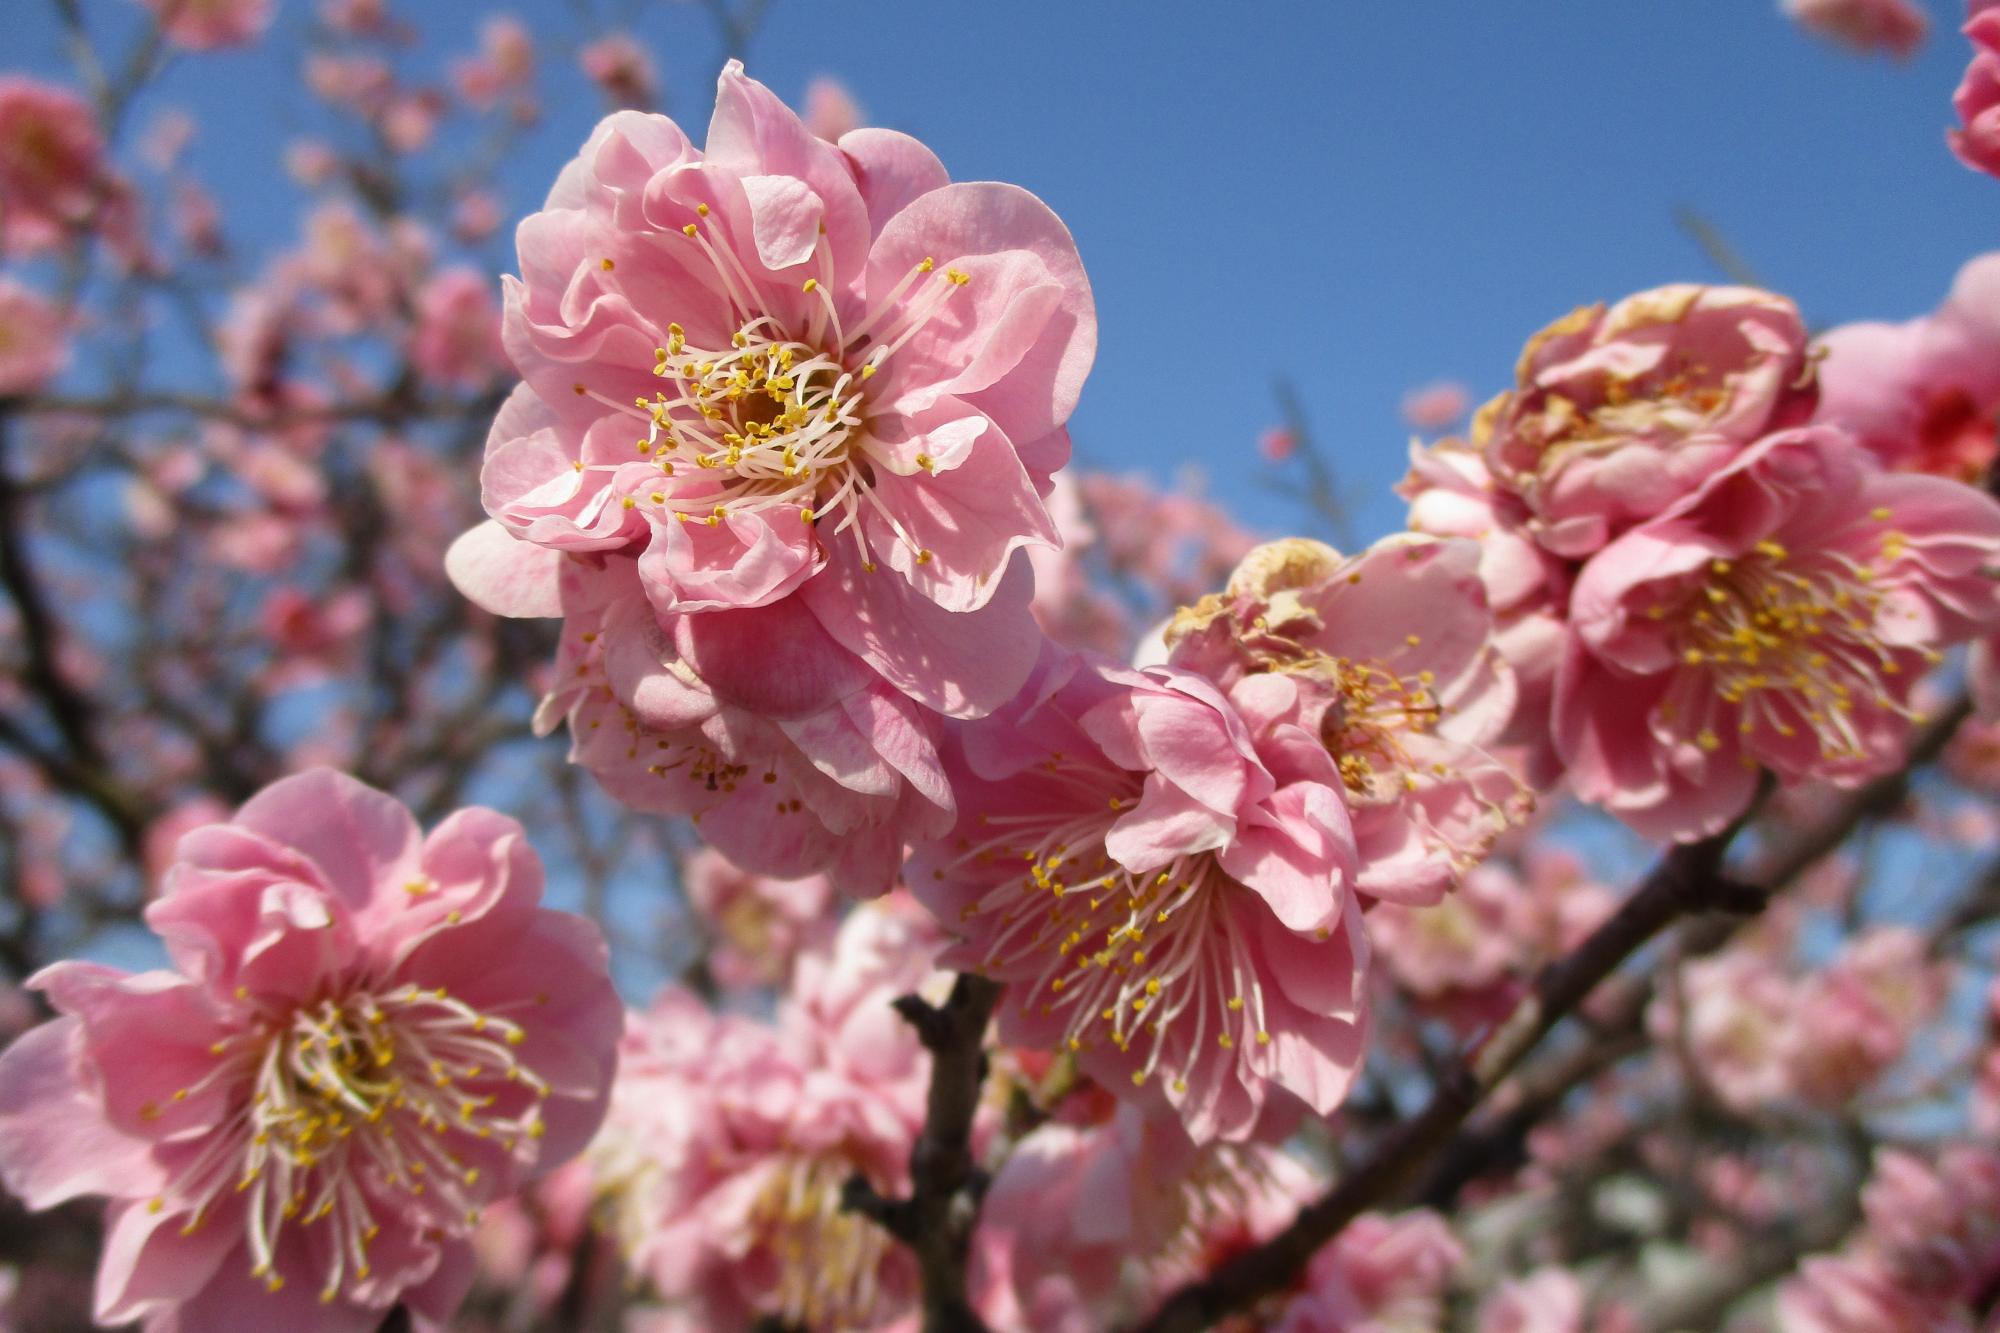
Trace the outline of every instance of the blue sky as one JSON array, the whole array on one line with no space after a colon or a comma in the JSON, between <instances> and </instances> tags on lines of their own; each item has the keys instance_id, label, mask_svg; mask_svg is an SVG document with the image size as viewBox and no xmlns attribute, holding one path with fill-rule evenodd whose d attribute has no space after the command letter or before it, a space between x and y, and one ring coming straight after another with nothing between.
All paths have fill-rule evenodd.
<instances>
[{"instance_id":1,"label":"blue sky","mask_svg":"<svg viewBox=\"0 0 2000 1333\"><path fill-rule=\"evenodd\" d=\"M1814 324L1914 314L1936 303L1962 259L2000 243L2000 186L1959 166L1941 140L1966 54L1955 5L1934 4L1932 40L1909 64L1857 58L1807 37L1762 0L1674 0L1670 3L1144 5L1110 2L931 5L912 0L776 0L749 57L750 71L793 99L815 73L840 77L876 122L923 136L960 179L1006 178L1041 193L1072 226L1095 285L1103 331L1099 361L1073 425L1082 458L1116 468L1204 468L1215 492L1257 528L1281 529L1291 517L1253 446L1274 416L1271 378L1291 378L1345 479L1364 535L1397 527L1401 509L1387 489L1403 469L1402 391L1439 375L1465 380L1482 396L1502 386L1523 338L1573 305L1676 279L1717 276L1672 218L1682 204L1710 217L1771 285L1797 298ZM277 163L289 138L326 125L295 84L308 6L282 0L280 25L262 49L180 60L136 118L167 104L188 108L204 126L192 160L225 203L234 233L259 244L285 239L297 202ZM532 206L600 109L572 75L577 6L568 0L520 0L500 7L550 35L543 57L546 117L501 176L511 213ZM677 116L704 124L720 47L699 5L670 2L646 7L632 30L655 51ZM391 0L424 35L412 73L437 77L439 57L469 48L483 6L452 0ZM16 0L4 64L56 74L65 68L52 4ZM85 8L114 40L137 13L130 0L96 0ZM470 140L462 129L440 141L447 154Z\"/></svg>"}]
</instances>

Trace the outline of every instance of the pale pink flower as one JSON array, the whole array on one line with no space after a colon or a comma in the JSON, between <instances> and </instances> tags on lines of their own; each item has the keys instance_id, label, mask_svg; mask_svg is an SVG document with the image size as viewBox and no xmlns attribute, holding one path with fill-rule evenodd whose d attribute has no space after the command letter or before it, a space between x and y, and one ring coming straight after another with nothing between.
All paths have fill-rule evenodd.
<instances>
[{"instance_id":1,"label":"pale pink flower","mask_svg":"<svg viewBox=\"0 0 2000 1333\"><path fill-rule=\"evenodd\" d=\"M1840 326L1819 339L1821 400L1814 420L1844 428L1891 469L1931 472L1975 484L1982 482L1997 453L1994 416L2000 409L2000 253L1973 258L1960 269L1947 300L1933 314L1900 324L1866 322Z\"/></svg>"},{"instance_id":2,"label":"pale pink flower","mask_svg":"<svg viewBox=\"0 0 2000 1333\"><path fill-rule=\"evenodd\" d=\"M1297 438L1293 431L1282 427L1271 427L1262 432L1258 439L1258 451L1267 461L1275 463L1284 461L1295 453L1297 448Z\"/></svg>"},{"instance_id":3,"label":"pale pink flower","mask_svg":"<svg viewBox=\"0 0 2000 1333\"><path fill-rule=\"evenodd\" d=\"M1361 929L1352 834L1333 762L1315 734L1279 722L1254 735L1215 688L1192 674L1167 668L1135 671L1051 650L1017 701L957 733L945 761L964 814L949 837L920 842L908 873L912 889L962 941L950 963L1011 984L999 1010L1003 1038L1021 1046L1074 1051L1083 1070L1121 1096L1172 1108L1197 1142L1250 1135L1264 1107L1301 1101L1323 1115L1343 1101L1365 1050L1367 941Z\"/></svg>"},{"instance_id":4,"label":"pale pink flower","mask_svg":"<svg viewBox=\"0 0 2000 1333\"><path fill-rule=\"evenodd\" d=\"M1025 552L1034 578L1033 616L1044 634L1065 647L1090 650L1117 658L1126 656L1136 633L1130 615L1083 563L1098 537L1084 510L1080 490L1070 470L1055 473L1046 503L1061 540L1058 547L1031 547Z\"/></svg>"},{"instance_id":5,"label":"pale pink flower","mask_svg":"<svg viewBox=\"0 0 2000 1333\"><path fill-rule=\"evenodd\" d=\"M34 392L61 372L68 362L69 350L62 316L55 306L28 287L0 273L0 398Z\"/></svg>"},{"instance_id":6,"label":"pale pink flower","mask_svg":"<svg viewBox=\"0 0 2000 1333\"><path fill-rule=\"evenodd\" d=\"M837 143L847 134L863 127L864 123L863 113L841 81L822 75L813 79L807 86L804 99L804 122L813 135L830 143Z\"/></svg>"},{"instance_id":7,"label":"pale pink flower","mask_svg":"<svg viewBox=\"0 0 2000 1333\"><path fill-rule=\"evenodd\" d=\"M412 364L420 374L445 384L468 388L486 385L505 372L507 364L500 337L500 313L486 277L470 266L456 266L439 272L425 283L416 296L416 322L409 347Z\"/></svg>"},{"instance_id":8,"label":"pale pink flower","mask_svg":"<svg viewBox=\"0 0 2000 1333\"><path fill-rule=\"evenodd\" d=\"M1033 664L1025 575L1007 577L1011 552L1055 537L1037 488L1068 456L1066 421L1095 349L1095 321L1088 285L1066 229L1033 195L1004 184L950 184L928 149L890 130L855 131L837 148L812 137L797 117L732 62L723 73L705 156L667 118L623 111L606 119L518 235L524 278L506 280L507 348L526 381L494 423L481 481L487 510L511 533L550 551L637 553L645 589L663 614L793 605L913 700L951 716L978 715L1010 697Z\"/></svg>"},{"instance_id":9,"label":"pale pink flower","mask_svg":"<svg viewBox=\"0 0 2000 1333\"><path fill-rule=\"evenodd\" d=\"M1450 1281L1466 1255L1442 1217L1421 1209L1397 1215L1370 1213L1359 1216L1314 1255L1303 1276L1304 1291L1292 1297L1270 1326L1271 1333L1425 1333L1445 1327L1445 1299Z\"/></svg>"},{"instance_id":10,"label":"pale pink flower","mask_svg":"<svg viewBox=\"0 0 2000 1333\"><path fill-rule=\"evenodd\" d=\"M269 25L273 14L273 0L142 0L162 24L162 33L174 44L191 50L206 51L247 44L255 41Z\"/></svg>"},{"instance_id":11,"label":"pale pink flower","mask_svg":"<svg viewBox=\"0 0 2000 1333\"><path fill-rule=\"evenodd\" d=\"M102 205L108 185L103 144L93 111L83 99L66 90L18 75L0 75L0 252L31 253L50 249L90 224Z\"/></svg>"},{"instance_id":12,"label":"pale pink flower","mask_svg":"<svg viewBox=\"0 0 2000 1333\"><path fill-rule=\"evenodd\" d=\"M1972 14L1962 31L1973 44L1974 55L1952 99L1962 123L1962 128L1949 131L1947 137L1951 149L1967 167L2000 177L2000 8L1983 8Z\"/></svg>"},{"instance_id":13,"label":"pale pink flower","mask_svg":"<svg viewBox=\"0 0 2000 1333\"><path fill-rule=\"evenodd\" d=\"M1098 535L1103 558L1117 576L1132 581L1159 601L1162 615L1209 592L1226 578L1231 570L1257 543L1256 538L1235 524L1224 510L1200 496L1201 479L1198 473L1185 474L1172 490L1162 490L1144 477L1085 472L1077 478L1086 513Z\"/></svg>"},{"instance_id":14,"label":"pale pink flower","mask_svg":"<svg viewBox=\"0 0 2000 1333\"><path fill-rule=\"evenodd\" d=\"M1734 948L1710 958L1691 960L1681 967L1672 987L1654 1002L1647 1014L1648 1029L1666 1050L1685 1051L1692 1069L1726 1106L1749 1116L1763 1112L1792 1093L1787 1057L1796 988L1768 956L1748 948Z\"/></svg>"},{"instance_id":15,"label":"pale pink flower","mask_svg":"<svg viewBox=\"0 0 2000 1333\"><path fill-rule=\"evenodd\" d=\"M1803 27L1864 55L1882 50L1900 59L1907 59L1923 43L1929 24L1922 10L1908 0L1780 0L1784 12Z\"/></svg>"},{"instance_id":16,"label":"pale pink flower","mask_svg":"<svg viewBox=\"0 0 2000 1333\"><path fill-rule=\"evenodd\" d=\"M400 1301L423 1321L447 1322L472 1272L467 1242L481 1206L582 1147L602 1116L619 1016L597 928L576 917L539 908L542 868L514 821L481 808L458 812L426 838L397 801L324 769L274 783L226 823L188 833L163 893L146 911L178 969L133 975L91 963L59 962L33 980L63 1016L27 1034L0 1058L0 1166L9 1188L33 1208L99 1192L114 1198L98 1286L97 1318L108 1324L140 1319L156 1330L261 1326L366 1332Z\"/></svg>"},{"instance_id":17,"label":"pale pink flower","mask_svg":"<svg viewBox=\"0 0 2000 1333\"><path fill-rule=\"evenodd\" d=\"M615 107L644 110L655 104L659 94L658 76L647 50L625 32L613 32L586 45L579 51L579 60L584 72Z\"/></svg>"},{"instance_id":18,"label":"pale pink flower","mask_svg":"<svg viewBox=\"0 0 2000 1333\"><path fill-rule=\"evenodd\" d=\"M1520 1277L1503 1279L1497 1289L1481 1303L1478 1314L1478 1333L1592 1333L1586 1321L1586 1294L1580 1281L1567 1270L1553 1266L1538 1268Z\"/></svg>"},{"instance_id":19,"label":"pale pink flower","mask_svg":"<svg viewBox=\"0 0 2000 1333\"><path fill-rule=\"evenodd\" d=\"M534 38L522 23L511 15L496 15L485 20L480 29L480 46L476 55L459 59L453 63L453 76L461 96L475 108L490 108L504 95L524 88L532 81L534 72Z\"/></svg>"},{"instance_id":20,"label":"pale pink flower","mask_svg":"<svg viewBox=\"0 0 2000 1333\"><path fill-rule=\"evenodd\" d=\"M285 149L284 160L288 174L299 184L308 188L316 188L329 182L340 169L340 158L331 148L318 140L302 139L291 142Z\"/></svg>"},{"instance_id":21,"label":"pale pink flower","mask_svg":"<svg viewBox=\"0 0 2000 1333\"><path fill-rule=\"evenodd\" d=\"M1815 778L1847 785L1896 766L1917 712L1910 691L1946 646L1992 630L2000 615L2000 589L1992 569L2000 540L2000 503L1969 487L1934 476L1880 472L1872 457L1832 427L1781 432L1756 444L1692 494L1606 548L1586 565L1575 587L1555 702L1554 739L1578 798L1604 806L1647 837L1688 838L1715 832L1746 806L1763 766L1788 784Z\"/></svg>"},{"instance_id":22,"label":"pale pink flower","mask_svg":"<svg viewBox=\"0 0 2000 1333\"><path fill-rule=\"evenodd\" d=\"M953 801L935 747L936 722L839 645L796 599L740 611L661 616L646 596L637 563L627 555L573 558L522 543L488 523L462 536L447 555L446 570L460 588L479 587L478 603L499 614L565 614L554 689L541 705L535 725L545 733L566 719L572 735L571 759L589 768L615 797L639 810L696 815L703 837L745 869L785 878L823 871L850 894L878 894L895 879L905 839L934 834L948 825ZM524 550L549 562L535 571L518 560Z\"/></svg>"},{"instance_id":23,"label":"pale pink flower","mask_svg":"<svg viewBox=\"0 0 2000 1333\"><path fill-rule=\"evenodd\" d=\"M831 882L823 875L789 881L745 872L712 848L703 848L688 859L681 868L681 883L690 905L712 926L716 940L706 960L717 982L726 987L776 986L786 982L801 951L821 942L833 929L837 899Z\"/></svg>"},{"instance_id":24,"label":"pale pink flower","mask_svg":"<svg viewBox=\"0 0 2000 1333\"><path fill-rule=\"evenodd\" d=\"M149 888L163 884L167 872L174 863L181 837L197 828L228 821L229 808L211 795L196 795L178 803L153 819L146 827L143 838L142 863Z\"/></svg>"},{"instance_id":25,"label":"pale pink flower","mask_svg":"<svg viewBox=\"0 0 2000 1333\"><path fill-rule=\"evenodd\" d=\"M390 31L392 26L388 15L387 0L321 0L320 15L330 28L353 36L381 36Z\"/></svg>"},{"instance_id":26,"label":"pale pink flower","mask_svg":"<svg viewBox=\"0 0 2000 1333\"><path fill-rule=\"evenodd\" d=\"M394 73L386 63L373 55L341 55L323 51L313 51L308 55L305 66L306 85L319 99L365 116L372 116L385 104L395 87Z\"/></svg>"},{"instance_id":27,"label":"pale pink flower","mask_svg":"<svg viewBox=\"0 0 2000 1333\"><path fill-rule=\"evenodd\" d=\"M1534 538L1565 558L1585 558L1626 529L1684 498L1761 435L1805 421L1815 403L1803 325L1789 300L1754 289L1683 284L1645 291L1611 306L1583 307L1531 337L1518 364L1516 388L1481 408L1473 434L1496 480L1522 500Z\"/></svg>"},{"instance_id":28,"label":"pale pink flower","mask_svg":"<svg viewBox=\"0 0 2000 1333\"><path fill-rule=\"evenodd\" d=\"M452 234L462 241L473 242L483 241L497 231L501 221L500 203L491 192L481 189L472 189L460 196L453 207L451 224Z\"/></svg>"},{"instance_id":29,"label":"pale pink flower","mask_svg":"<svg viewBox=\"0 0 2000 1333\"><path fill-rule=\"evenodd\" d=\"M1415 430L1435 434L1452 428L1462 421L1469 407L1470 395L1465 386L1455 381L1444 380L1423 385L1405 394L1400 405L1401 414L1405 422Z\"/></svg>"},{"instance_id":30,"label":"pale pink flower","mask_svg":"<svg viewBox=\"0 0 2000 1333\"><path fill-rule=\"evenodd\" d=\"M777 1029L708 1013L690 994L670 991L629 1031L611 1121L589 1154L601 1188L613 1200L616 1233L632 1267L705 1328L745 1328L764 1315L811 1328L877 1328L909 1308L916 1290L912 1255L872 1221L841 1207L843 1185L858 1173L886 1194L907 1190L908 1156L922 1122L929 1061L910 1027L889 1008L894 996L935 983L927 950L909 920L872 905L850 914L831 953L815 968L801 968L793 998L780 1010Z\"/></svg>"},{"instance_id":31,"label":"pale pink flower","mask_svg":"<svg viewBox=\"0 0 2000 1333\"><path fill-rule=\"evenodd\" d=\"M1784 1050L1790 1084L1803 1099L1836 1109L1866 1089L1903 1056L1917 1028L1936 1014L1947 989L1948 974L1929 958L1924 936L1904 926L1874 926L1853 937L1833 964L1815 972L1799 985Z\"/></svg>"},{"instance_id":32,"label":"pale pink flower","mask_svg":"<svg viewBox=\"0 0 2000 1333\"><path fill-rule=\"evenodd\" d=\"M1279 724L1316 736L1336 765L1350 810L1360 864L1355 887L1368 896L1415 904L1435 903L1533 803L1517 777L1480 747L1497 740L1514 712L1513 676L1493 644L1476 543L1406 535L1387 538L1354 558L1307 538L1285 539L1252 549L1230 578L1227 589L1179 612L1167 632L1171 664L1200 673L1223 689L1255 732Z\"/></svg>"},{"instance_id":33,"label":"pale pink flower","mask_svg":"<svg viewBox=\"0 0 2000 1333\"><path fill-rule=\"evenodd\" d=\"M381 107L376 116L376 123L384 141L393 151L406 154L419 152L432 141L441 118L447 109L443 95L431 89L399 91Z\"/></svg>"},{"instance_id":34,"label":"pale pink flower","mask_svg":"<svg viewBox=\"0 0 2000 1333\"><path fill-rule=\"evenodd\" d=\"M1504 983L1522 963L1521 943L1508 930L1517 899L1527 896L1525 887L1509 870L1489 863L1467 872L1455 893L1433 905L1416 907L1386 902L1368 913L1368 933L1388 971L1400 985L1422 1000L1440 1000L1452 995L1481 991Z\"/></svg>"}]
</instances>

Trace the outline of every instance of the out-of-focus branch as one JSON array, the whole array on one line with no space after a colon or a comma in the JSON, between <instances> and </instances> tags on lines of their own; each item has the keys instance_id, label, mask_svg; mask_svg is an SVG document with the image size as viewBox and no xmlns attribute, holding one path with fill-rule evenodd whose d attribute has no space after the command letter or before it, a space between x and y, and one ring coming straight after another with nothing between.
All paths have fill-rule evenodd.
<instances>
[{"instance_id":1,"label":"out-of-focus branch","mask_svg":"<svg viewBox=\"0 0 2000 1333\"><path fill-rule=\"evenodd\" d=\"M935 1006L912 994L898 999L896 1009L914 1028L933 1060L925 1123L911 1154L912 1192L907 1199L884 1199L860 1176L847 1182L844 1205L867 1215L915 1251L922 1277L923 1333L984 1333L985 1326L966 1298L966 1275L968 1248L985 1182L971 1151L971 1128L986 1070L983 1042L987 1025L1002 990L998 982L961 973L944 1005Z\"/></svg>"},{"instance_id":2,"label":"out-of-focus branch","mask_svg":"<svg viewBox=\"0 0 2000 1333\"><path fill-rule=\"evenodd\" d=\"M1354 538L1351 517L1343 499L1332 467L1319 447L1296 391L1290 381L1280 378L1274 382L1273 389L1285 429L1294 441L1294 452L1306 471L1307 491L1304 498L1308 507L1327 522L1337 547L1344 551L1354 549Z\"/></svg>"},{"instance_id":3,"label":"out-of-focus branch","mask_svg":"<svg viewBox=\"0 0 2000 1333\"><path fill-rule=\"evenodd\" d=\"M1730 280L1741 285L1761 288L1765 286L1755 270L1712 221L1690 206L1680 205L1673 210L1674 222L1701 250L1711 263Z\"/></svg>"}]
</instances>

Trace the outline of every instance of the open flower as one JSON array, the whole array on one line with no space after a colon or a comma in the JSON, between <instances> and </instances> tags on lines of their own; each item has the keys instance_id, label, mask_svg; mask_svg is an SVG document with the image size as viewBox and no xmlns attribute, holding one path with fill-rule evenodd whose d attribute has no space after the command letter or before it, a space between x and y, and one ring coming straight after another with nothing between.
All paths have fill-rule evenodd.
<instances>
[{"instance_id":1,"label":"open flower","mask_svg":"<svg viewBox=\"0 0 2000 1333\"><path fill-rule=\"evenodd\" d=\"M681 866L681 882L689 904L709 922L715 937L707 962L718 984L725 987L777 986L785 983L801 950L823 943L831 933L839 900L825 875L785 880L745 872L713 848L702 848Z\"/></svg>"},{"instance_id":2,"label":"open flower","mask_svg":"<svg viewBox=\"0 0 2000 1333\"><path fill-rule=\"evenodd\" d=\"M1122 1096L1170 1105L1196 1141L1249 1136L1263 1107L1290 1094L1324 1115L1343 1100L1364 1052L1366 948L1354 882L1356 857L1338 772L1317 735L1281 721L1254 735L1212 684L1171 667L1136 671L1051 650L1023 695L990 718L963 726L945 755L962 814L949 836L918 845L908 874L913 890L962 941L947 962L1010 983L1000 1010L1002 1038L1019 1045L1075 1052L1083 1070Z\"/></svg>"},{"instance_id":3,"label":"open flower","mask_svg":"<svg viewBox=\"0 0 2000 1333\"><path fill-rule=\"evenodd\" d=\"M1850 784L1899 765L1908 728L1921 716L1909 693L1943 648L1991 630L2000 618L2000 587L1993 568L2000 543L2000 504L1970 487L1930 475L1883 473L1869 455L1836 429L1815 427L1779 433L1760 442L1690 496L1595 555L1578 577L1555 699L1554 739L1579 798L1602 805L1648 837L1688 838L1716 832L1747 805L1761 766L1788 783L1810 778Z\"/></svg>"},{"instance_id":4,"label":"open flower","mask_svg":"<svg viewBox=\"0 0 2000 1333\"><path fill-rule=\"evenodd\" d=\"M164 36L176 45L192 50L207 51L250 43L260 36L270 23L274 8L272 0L144 0L160 22Z\"/></svg>"},{"instance_id":5,"label":"open flower","mask_svg":"<svg viewBox=\"0 0 2000 1333\"><path fill-rule=\"evenodd\" d=\"M1287 539L1255 548L1238 567L1225 590L1181 611L1167 631L1171 664L1201 673L1223 689L1254 729L1280 723L1318 737L1335 761L1350 809L1360 864L1356 886L1369 896L1416 904L1436 902L1532 804L1520 780L1480 747L1498 739L1514 708L1513 677L1494 647L1476 543L1399 535L1349 559L1311 539Z\"/></svg>"},{"instance_id":6,"label":"open flower","mask_svg":"<svg viewBox=\"0 0 2000 1333\"><path fill-rule=\"evenodd\" d=\"M790 601L899 690L940 713L977 716L1007 699L1034 664L1026 603L1002 593L1012 551L1056 538L1040 492L1069 455L1065 425L1095 350L1091 292L1067 230L1037 198L1008 184L952 184L930 151L897 132L859 129L827 144L733 61L723 72L704 154L666 117L623 111L606 119L518 235L523 277L506 282L505 344L525 382L495 422L481 479L486 510L511 534L555 551L637 554L646 593L664 615L750 608Z\"/></svg>"},{"instance_id":7,"label":"open flower","mask_svg":"<svg viewBox=\"0 0 2000 1333\"><path fill-rule=\"evenodd\" d=\"M726 613L661 617L644 593L635 560L625 555L568 559L546 551L547 575L506 584L487 576L519 555L506 550L478 581L489 610L564 614L554 685L537 710L535 726L544 735L566 720L572 736L571 759L589 769L614 797L637 810L695 816L704 838L746 870L790 879L824 871L844 892L878 894L895 880L906 838L936 833L949 824L953 800L935 748L936 722L842 648L796 600ZM446 562L462 589L472 582L461 571L479 563L481 543L521 547L502 532L481 526L455 542Z\"/></svg>"},{"instance_id":8,"label":"open flower","mask_svg":"<svg viewBox=\"0 0 2000 1333\"><path fill-rule=\"evenodd\" d=\"M911 1306L917 1286L914 1257L871 1220L842 1206L843 1185L858 1173L886 1194L908 1189L908 1157L923 1120L929 1060L912 1029L889 1007L892 997L932 984L930 924L875 903L851 912L829 952L805 959L775 1028L710 1011L686 991L670 991L632 1025L612 1118L588 1155L600 1188L614 1208L617 1236L632 1267L701 1328L746 1328L762 1317L813 1330L879 1328Z\"/></svg>"},{"instance_id":9,"label":"open flower","mask_svg":"<svg viewBox=\"0 0 2000 1333\"><path fill-rule=\"evenodd\" d=\"M1976 484L1983 480L1999 449L1993 416L2000 410L2000 253L1979 256L1961 267L1946 301L1932 314L1902 323L1861 322L1837 327L1819 339L1821 397L1814 421L1841 427L1891 469L1926 471Z\"/></svg>"},{"instance_id":10,"label":"open flower","mask_svg":"<svg viewBox=\"0 0 2000 1333\"><path fill-rule=\"evenodd\" d=\"M1952 99L1963 126L1948 133L1949 147L1967 167L2000 177L2000 11L1986 6L1973 14L1962 31L1973 44L1974 55Z\"/></svg>"},{"instance_id":11,"label":"open flower","mask_svg":"<svg viewBox=\"0 0 2000 1333\"><path fill-rule=\"evenodd\" d=\"M575 916L538 908L543 871L516 823L487 809L461 810L425 837L395 799L325 769L277 782L247 803L233 821L189 832L162 894L146 911L177 969L130 974L90 963L60 962L33 978L62 1016L22 1037L0 1060L0 1168L10 1189L35 1208L87 1193L112 1196L96 1317L162 1329L269 1327L369 1331L399 1302L425 1320L447 1321L473 1272L468 1241L482 1206L582 1148L602 1116L620 1013L596 927Z\"/></svg>"},{"instance_id":12,"label":"open flower","mask_svg":"<svg viewBox=\"0 0 2000 1333\"><path fill-rule=\"evenodd\" d=\"M1537 540L1559 556L1584 558L1629 527L1681 499L1758 437L1809 417L1814 400L1804 328L1791 302L1755 289L1681 284L1641 292L1610 307L1583 307L1534 335L1521 355L1515 389L1480 409L1473 434L1498 482L1521 497Z\"/></svg>"}]
</instances>

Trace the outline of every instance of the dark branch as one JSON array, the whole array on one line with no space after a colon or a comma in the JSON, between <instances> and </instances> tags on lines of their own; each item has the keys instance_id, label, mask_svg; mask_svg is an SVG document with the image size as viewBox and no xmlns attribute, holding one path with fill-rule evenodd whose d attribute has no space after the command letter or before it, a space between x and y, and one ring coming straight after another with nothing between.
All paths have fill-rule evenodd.
<instances>
[{"instance_id":1,"label":"dark branch","mask_svg":"<svg viewBox=\"0 0 2000 1333\"><path fill-rule=\"evenodd\" d=\"M933 1059L925 1124L911 1153L911 1195L906 1199L884 1199L865 1178L850 1179L843 1193L843 1205L876 1221L915 1252L921 1273L924 1333L985 1333L985 1326L969 1304L965 1289L968 1247L986 1181L972 1153L971 1129L986 1071L983 1043L986 1027L1001 992L999 984L970 974L959 975L945 1004L937 1007L912 994L895 1000L896 1011L910 1022Z\"/></svg>"}]
</instances>

